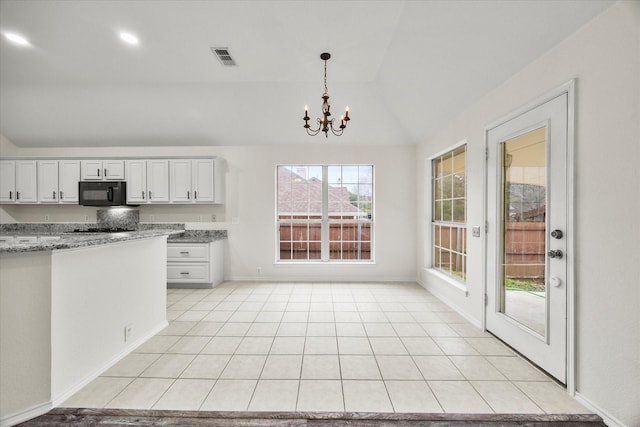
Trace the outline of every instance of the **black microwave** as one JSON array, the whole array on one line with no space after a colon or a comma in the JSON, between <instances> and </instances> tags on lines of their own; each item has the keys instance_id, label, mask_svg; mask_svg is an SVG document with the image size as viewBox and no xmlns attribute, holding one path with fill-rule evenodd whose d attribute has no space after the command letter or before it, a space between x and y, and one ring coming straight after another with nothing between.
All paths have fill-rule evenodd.
<instances>
[{"instance_id":1,"label":"black microwave","mask_svg":"<svg viewBox=\"0 0 640 427\"><path fill-rule=\"evenodd\" d=\"M117 206L126 205L126 182L122 181L79 181L79 205L88 206Z\"/></svg>"}]
</instances>

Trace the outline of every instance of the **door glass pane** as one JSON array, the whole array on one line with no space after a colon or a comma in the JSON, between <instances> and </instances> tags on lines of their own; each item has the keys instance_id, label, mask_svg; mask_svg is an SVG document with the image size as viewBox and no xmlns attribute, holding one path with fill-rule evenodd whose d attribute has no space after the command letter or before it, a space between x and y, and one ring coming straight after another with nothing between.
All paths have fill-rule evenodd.
<instances>
[{"instance_id":1,"label":"door glass pane","mask_svg":"<svg viewBox=\"0 0 640 427\"><path fill-rule=\"evenodd\" d=\"M502 158L502 210L501 297L501 312L543 336L546 332L547 307L545 283L546 227L546 193L547 181L546 128L543 127L506 141L501 144Z\"/></svg>"}]
</instances>

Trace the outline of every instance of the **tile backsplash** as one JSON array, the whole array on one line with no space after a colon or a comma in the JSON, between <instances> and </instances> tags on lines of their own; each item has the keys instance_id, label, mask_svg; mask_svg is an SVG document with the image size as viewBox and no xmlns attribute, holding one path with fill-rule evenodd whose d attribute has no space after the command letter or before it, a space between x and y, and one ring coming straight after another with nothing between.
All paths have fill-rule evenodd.
<instances>
[{"instance_id":1,"label":"tile backsplash","mask_svg":"<svg viewBox=\"0 0 640 427\"><path fill-rule=\"evenodd\" d=\"M111 207L107 208L99 208L97 211L97 222L99 227L128 229L132 230L138 228L139 220L139 212L138 208L128 207Z\"/></svg>"}]
</instances>

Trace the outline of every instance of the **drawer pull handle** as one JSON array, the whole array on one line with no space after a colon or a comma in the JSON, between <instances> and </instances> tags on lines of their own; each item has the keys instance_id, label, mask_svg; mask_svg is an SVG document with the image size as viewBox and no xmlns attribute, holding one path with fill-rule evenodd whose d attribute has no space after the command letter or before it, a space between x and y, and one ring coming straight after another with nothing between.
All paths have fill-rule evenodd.
<instances>
[{"instance_id":1,"label":"drawer pull handle","mask_svg":"<svg viewBox=\"0 0 640 427\"><path fill-rule=\"evenodd\" d=\"M181 275L188 275L191 273L187 272L180 272Z\"/></svg>"},{"instance_id":2,"label":"drawer pull handle","mask_svg":"<svg viewBox=\"0 0 640 427\"><path fill-rule=\"evenodd\" d=\"M180 251L180 254L189 254L189 251Z\"/></svg>"}]
</instances>

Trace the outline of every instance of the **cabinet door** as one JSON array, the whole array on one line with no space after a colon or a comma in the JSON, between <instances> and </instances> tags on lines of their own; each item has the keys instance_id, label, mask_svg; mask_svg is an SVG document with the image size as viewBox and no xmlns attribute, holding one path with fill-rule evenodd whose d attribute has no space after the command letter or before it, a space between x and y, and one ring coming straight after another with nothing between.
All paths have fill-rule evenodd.
<instances>
[{"instance_id":1,"label":"cabinet door","mask_svg":"<svg viewBox=\"0 0 640 427\"><path fill-rule=\"evenodd\" d=\"M169 194L169 160L147 160L147 181L148 199L150 203L168 203L170 199Z\"/></svg>"},{"instance_id":2,"label":"cabinet door","mask_svg":"<svg viewBox=\"0 0 640 427\"><path fill-rule=\"evenodd\" d=\"M140 203L147 203L147 162L144 160L127 160L126 162L127 190L127 203L139 204Z\"/></svg>"},{"instance_id":3,"label":"cabinet door","mask_svg":"<svg viewBox=\"0 0 640 427\"><path fill-rule=\"evenodd\" d=\"M104 160L102 163L104 171L104 180L125 180L125 169L123 160Z\"/></svg>"},{"instance_id":4,"label":"cabinet door","mask_svg":"<svg viewBox=\"0 0 640 427\"><path fill-rule=\"evenodd\" d=\"M78 185L80 178L80 162L76 160L60 160L58 166L58 179L59 201L61 203L77 204L79 200Z\"/></svg>"},{"instance_id":5,"label":"cabinet door","mask_svg":"<svg viewBox=\"0 0 640 427\"><path fill-rule=\"evenodd\" d=\"M15 161L11 160L4 160L0 162L0 203L15 203Z\"/></svg>"},{"instance_id":6,"label":"cabinet door","mask_svg":"<svg viewBox=\"0 0 640 427\"><path fill-rule=\"evenodd\" d=\"M58 191L58 160L42 160L37 162L37 183L38 203L58 203L59 196Z\"/></svg>"},{"instance_id":7,"label":"cabinet door","mask_svg":"<svg viewBox=\"0 0 640 427\"><path fill-rule=\"evenodd\" d=\"M191 184L191 160L181 160L170 160L170 201L173 203L192 203Z\"/></svg>"},{"instance_id":8,"label":"cabinet door","mask_svg":"<svg viewBox=\"0 0 640 427\"><path fill-rule=\"evenodd\" d=\"M198 159L192 161L192 177L193 199L196 203L212 203L214 200L214 163L213 159Z\"/></svg>"},{"instance_id":9,"label":"cabinet door","mask_svg":"<svg viewBox=\"0 0 640 427\"><path fill-rule=\"evenodd\" d=\"M81 160L81 166L82 180L103 180L102 161L98 160Z\"/></svg>"},{"instance_id":10,"label":"cabinet door","mask_svg":"<svg viewBox=\"0 0 640 427\"><path fill-rule=\"evenodd\" d=\"M20 160L16 162L16 199L18 203L37 203L37 162L34 160Z\"/></svg>"}]
</instances>

